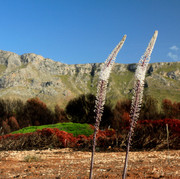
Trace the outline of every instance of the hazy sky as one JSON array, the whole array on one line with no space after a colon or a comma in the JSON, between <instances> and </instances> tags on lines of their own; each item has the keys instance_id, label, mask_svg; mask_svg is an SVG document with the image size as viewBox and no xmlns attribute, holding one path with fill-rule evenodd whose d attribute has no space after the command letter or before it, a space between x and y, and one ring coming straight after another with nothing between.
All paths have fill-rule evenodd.
<instances>
[{"instance_id":1,"label":"hazy sky","mask_svg":"<svg viewBox=\"0 0 180 179\"><path fill-rule=\"evenodd\" d=\"M180 0L0 0L0 49L14 52L20 55L26 53L35 53L54 60L69 64L93 63L104 62L113 49L125 34L128 36L122 49L119 53L116 60L117 63L137 63L144 52L155 30L159 30L159 35L152 54L151 63L156 62L180 61Z\"/></svg>"}]
</instances>

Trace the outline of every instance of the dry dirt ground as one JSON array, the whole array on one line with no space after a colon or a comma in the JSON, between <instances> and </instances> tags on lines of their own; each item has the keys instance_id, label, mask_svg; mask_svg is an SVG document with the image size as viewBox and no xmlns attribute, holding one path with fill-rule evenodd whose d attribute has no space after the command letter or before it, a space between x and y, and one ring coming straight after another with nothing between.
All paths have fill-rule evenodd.
<instances>
[{"instance_id":1,"label":"dry dirt ground","mask_svg":"<svg viewBox=\"0 0 180 179\"><path fill-rule=\"evenodd\" d=\"M88 178L89 172L90 158L91 154L90 152L74 151L71 149L56 149L51 150L13 151L0 151L0 178L32 178L37 179L42 178L49 179L47 178L66 179L66 178L73 179L84 179ZM169 151L135 152L130 152L127 178L176 178L180 178L180 150L173 150ZM110 179L117 178L121 178L122 173L124 164L125 152L98 152L95 156L94 175L93 179L110 178Z\"/></svg>"}]
</instances>

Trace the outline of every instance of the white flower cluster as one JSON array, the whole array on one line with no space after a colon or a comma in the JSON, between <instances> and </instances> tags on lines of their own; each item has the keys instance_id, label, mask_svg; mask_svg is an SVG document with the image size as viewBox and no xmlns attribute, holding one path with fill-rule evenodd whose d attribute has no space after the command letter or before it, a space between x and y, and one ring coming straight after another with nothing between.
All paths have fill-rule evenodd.
<instances>
[{"instance_id":1,"label":"white flower cluster","mask_svg":"<svg viewBox=\"0 0 180 179\"><path fill-rule=\"evenodd\" d=\"M126 38L126 35L124 35L122 39L109 56L104 63L101 68L100 74L99 76L99 80L97 88L97 92L95 104L96 122L95 126L96 130L98 130L102 115L104 107L106 95L106 91L107 85L111 70L115 61L115 59L117 55L124 43Z\"/></svg>"},{"instance_id":2,"label":"white flower cluster","mask_svg":"<svg viewBox=\"0 0 180 179\"><path fill-rule=\"evenodd\" d=\"M96 122L95 126L97 127L97 131L98 130L102 115L104 108L105 101L106 95L107 82L103 80L100 80L98 84L97 90L97 94L95 104L95 110L94 110L96 114Z\"/></svg>"},{"instance_id":3,"label":"white flower cluster","mask_svg":"<svg viewBox=\"0 0 180 179\"><path fill-rule=\"evenodd\" d=\"M97 98L96 103L97 105L98 101L101 101L101 104L104 105L105 98L106 96L106 92L107 82L103 80L100 80L97 87Z\"/></svg>"},{"instance_id":4,"label":"white flower cluster","mask_svg":"<svg viewBox=\"0 0 180 179\"><path fill-rule=\"evenodd\" d=\"M138 65L136 71L135 75L136 79L140 81L141 85L142 83L143 82L145 78L146 68L144 66L140 65Z\"/></svg>"},{"instance_id":5,"label":"white flower cluster","mask_svg":"<svg viewBox=\"0 0 180 179\"><path fill-rule=\"evenodd\" d=\"M147 70L148 64L150 60L150 57L156 41L158 33L158 31L155 31L155 32L144 54L141 58L138 64L135 75L136 79L140 81L141 84L145 83L143 82L145 78L145 75Z\"/></svg>"},{"instance_id":6,"label":"white flower cluster","mask_svg":"<svg viewBox=\"0 0 180 179\"><path fill-rule=\"evenodd\" d=\"M106 81L108 81L112 67L112 65L111 65L108 67L105 66L105 68L102 68L101 73L100 71L99 79ZM111 64L112 64L112 63L111 62Z\"/></svg>"},{"instance_id":7,"label":"white flower cluster","mask_svg":"<svg viewBox=\"0 0 180 179\"><path fill-rule=\"evenodd\" d=\"M134 92L134 95L132 99L131 110L130 114L131 118L131 129L133 134L133 129L135 124L138 119L141 106L143 95L144 84L145 76L147 69L151 54L155 44L158 33L156 30L144 54L141 58L138 64L135 74Z\"/></svg>"},{"instance_id":8,"label":"white flower cluster","mask_svg":"<svg viewBox=\"0 0 180 179\"><path fill-rule=\"evenodd\" d=\"M126 35L124 35L122 39L112 52L106 60L101 69L101 71L99 77L100 80L108 81L112 67L115 61L116 57L118 53L122 47L126 39Z\"/></svg>"}]
</instances>

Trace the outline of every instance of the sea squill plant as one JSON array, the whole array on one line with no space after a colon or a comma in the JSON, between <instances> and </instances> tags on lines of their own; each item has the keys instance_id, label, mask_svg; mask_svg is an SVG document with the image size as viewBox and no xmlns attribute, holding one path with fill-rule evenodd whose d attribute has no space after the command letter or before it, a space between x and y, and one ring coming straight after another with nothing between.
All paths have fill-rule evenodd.
<instances>
[{"instance_id":1,"label":"sea squill plant","mask_svg":"<svg viewBox=\"0 0 180 179\"><path fill-rule=\"evenodd\" d=\"M126 177L127 170L128 160L129 151L131 143L133 132L134 134L134 129L138 119L141 107L143 95L144 85L145 76L152 51L154 47L157 38L158 32L159 31L155 31L153 36L144 54L141 58L137 66L136 73L135 71L135 75L134 90L133 88L134 95L132 99L130 115L131 122L130 125L130 130L128 136L127 147L125 161L123 173L122 178L125 179Z\"/></svg>"},{"instance_id":2,"label":"sea squill plant","mask_svg":"<svg viewBox=\"0 0 180 179\"><path fill-rule=\"evenodd\" d=\"M111 70L115 61L117 55L124 43L126 38L126 35L124 35L122 39L109 56L104 63L101 68L97 89L97 92L95 104L95 111L96 115L95 117L96 121L94 127L95 127L94 131L93 140L93 144L91 160L90 169L90 173L89 177L90 179L92 178L93 170L94 157L96 142L96 136L98 132L101 119L103 113L104 103L105 105L106 91L107 85Z\"/></svg>"}]
</instances>

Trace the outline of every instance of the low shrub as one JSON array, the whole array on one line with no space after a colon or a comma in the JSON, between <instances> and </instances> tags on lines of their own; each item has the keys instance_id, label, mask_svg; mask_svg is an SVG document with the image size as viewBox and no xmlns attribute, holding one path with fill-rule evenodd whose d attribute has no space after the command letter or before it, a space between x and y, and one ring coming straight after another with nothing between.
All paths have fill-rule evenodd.
<instances>
[{"instance_id":1,"label":"low shrub","mask_svg":"<svg viewBox=\"0 0 180 179\"><path fill-rule=\"evenodd\" d=\"M20 134L9 134L0 136L0 150L27 150L36 149L59 148L63 148L68 147L80 150L91 150L92 146L93 134L87 136L82 134L75 136L71 133L66 132L61 130L57 128L43 128L30 133ZM167 141L166 124L168 124L169 132L169 149L180 149L180 120L176 119L162 119L160 120L148 120L138 121L137 126L134 133L131 150L149 150L154 149L158 150L167 149ZM97 137L97 147L100 151L109 149L113 150L117 149L117 141L119 148L126 149L127 135L117 135L114 129L107 130L109 129L103 131L99 130ZM93 131L94 126L90 126L91 130Z\"/></svg>"},{"instance_id":2,"label":"low shrub","mask_svg":"<svg viewBox=\"0 0 180 179\"><path fill-rule=\"evenodd\" d=\"M45 128L41 130L37 130L36 132L23 134L9 134L1 136L0 137L0 150L24 150L37 149L58 148L65 148L65 147L81 149L89 149L92 145L92 141L93 135L87 136L83 135L79 135L76 137L73 136L73 134L62 131L56 128ZM98 135L97 136L97 143L99 147L104 148L105 148L111 144L112 144L112 138L114 142L114 134L115 134L114 130L106 130L104 131L99 131Z\"/></svg>"},{"instance_id":3,"label":"low shrub","mask_svg":"<svg viewBox=\"0 0 180 179\"><path fill-rule=\"evenodd\" d=\"M38 130L41 130L45 128L57 128L62 131L65 131L69 133L73 134L73 136L84 135L88 136L92 134L93 133L93 129L89 124L85 124L75 123L67 122L69 123L61 123L53 124L38 126L32 126L26 127L17 131L12 132L12 134L23 133L30 133L34 132Z\"/></svg>"},{"instance_id":4,"label":"low shrub","mask_svg":"<svg viewBox=\"0 0 180 179\"><path fill-rule=\"evenodd\" d=\"M169 132L170 149L180 149L180 120L178 119L162 119L158 120L148 120L138 121L137 128L135 129L134 136L132 142L132 150L138 150L147 149L145 150L151 149L155 149L159 150L163 149L167 149L167 137L166 124L168 124Z\"/></svg>"}]
</instances>

